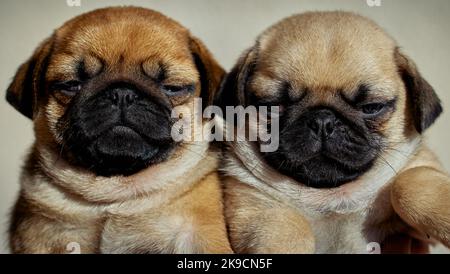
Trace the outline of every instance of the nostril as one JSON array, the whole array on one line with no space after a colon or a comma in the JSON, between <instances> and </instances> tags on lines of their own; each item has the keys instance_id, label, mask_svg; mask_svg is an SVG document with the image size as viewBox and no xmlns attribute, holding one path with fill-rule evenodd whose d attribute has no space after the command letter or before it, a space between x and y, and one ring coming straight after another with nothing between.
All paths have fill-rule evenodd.
<instances>
[{"instance_id":1,"label":"nostril","mask_svg":"<svg viewBox=\"0 0 450 274\"><path fill-rule=\"evenodd\" d=\"M313 130L314 133L318 134L320 130L320 125L316 122L318 121L311 121L309 124L310 129Z\"/></svg>"},{"instance_id":2,"label":"nostril","mask_svg":"<svg viewBox=\"0 0 450 274\"><path fill-rule=\"evenodd\" d=\"M114 88L107 93L107 96L113 105L122 107L126 107L131 105L135 103L139 98L139 96L136 91L126 88Z\"/></svg>"},{"instance_id":3,"label":"nostril","mask_svg":"<svg viewBox=\"0 0 450 274\"><path fill-rule=\"evenodd\" d=\"M331 121L327 121L324 126L324 132L325 136L329 136L333 134L334 130L334 125Z\"/></svg>"},{"instance_id":4,"label":"nostril","mask_svg":"<svg viewBox=\"0 0 450 274\"><path fill-rule=\"evenodd\" d=\"M137 94L131 93L129 93L125 95L125 102L127 105L131 105L135 100L137 100L138 97Z\"/></svg>"},{"instance_id":5,"label":"nostril","mask_svg":"<svg viewBox=\"0 0 450 274\"><path fill-rule=\"evenodd\" d=\"M110 98L113 104L117 105L119 102L119 97L117 93L115 92L113 92L110 96Z\"/></svg>"}]
</instances>

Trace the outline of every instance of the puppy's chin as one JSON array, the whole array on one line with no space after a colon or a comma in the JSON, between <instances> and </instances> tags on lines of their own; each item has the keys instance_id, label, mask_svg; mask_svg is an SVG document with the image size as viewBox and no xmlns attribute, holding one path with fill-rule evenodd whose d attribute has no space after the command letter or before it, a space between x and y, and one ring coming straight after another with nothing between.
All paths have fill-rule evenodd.
<instances>
[{"instance_id":1,"label":"puppy's chin","mask_svg":"<svg viewBox=\"0 0 450 274\"><path fill-rule=\"evenodd\" d=\"M373 160L361 166L349 166L331 158L321 154L301 162L291 162L284 157L279 155L272 155L270 154L265 157L267 162L281 173L309 187L316 188L336 188L353 181L364 174L366 172L373 166Z\"/></svg>"},{"instance_id":2,"label":"puppy's chin","mask_svg":"<svg viewBox=\"0 0 450 274\"><path fill-rule=\"evenodd\" d=\"M318 156L309 160L294 168L296 171L286 170L282 171L289 175L298 181L314 188L332 188L341 186L356 179L369 170L373 163L371 162L361 167L356 168L352 168L344 165L335 160L332 159L325 156Z\"/></svg>"},{"instance_id":3,"label":"puppy's chin","mask_svg":"<svg viewBox=\"0 0 450 274\"><path fill-rule=\"evenodd\" d=\"M72 152L75 157L78 164L83 166L98 175L107 177L120 175L127 176L134 174L152 165L165 161L169 156L175 145L174 143L161 143L149 142L137 132L130 128L125 126L116 126L111 129L103 133L95 140L88 144L84 147L80 147Z\"/></svg>"}]
</instances>

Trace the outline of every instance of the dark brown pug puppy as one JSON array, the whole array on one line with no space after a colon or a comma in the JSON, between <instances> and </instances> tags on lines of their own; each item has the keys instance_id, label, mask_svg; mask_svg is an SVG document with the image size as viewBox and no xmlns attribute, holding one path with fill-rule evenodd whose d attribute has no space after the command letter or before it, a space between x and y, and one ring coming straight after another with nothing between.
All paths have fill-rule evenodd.
<instances>
[{"instance_id":1,"label":"dark brown pug puppy","mask_svg":"<svg viewBox=\"0 0 450 274\"><path fill-rule=\"evenodd\" d=\"M442 111L440 102L432 87L423 79L412 61L400 51L395 41L371 21L355 14L341 12L305 13L290 17L271 27L258 38L256 44L244 54L227 78L220 99L222 105L275 105L281 108L278 151L262 153L251 142L235 142L227 155L224 169L229 176L226 182L226 215L230 230L231 243L236 252L275 253L315 252L320 253L362 253L379 243L394 233L405 233L412 228L417 231L413 236L426 241L428 235L450 246L450 179L434 155L422 142L422 133L432 124Z\"/></svg>"},{"instance_id":2,"label":"dark brown pug puppy","mask_svg":"<svg viewBox=\"0 0 450 274\"><path fill-rule=\"evenodd\" d=\"M221 192L216 171L216 160L206 142L174 142L171 136L171 127L177 119L171 117L171 110L175 107L190 108L195 97L201 96L207 102L222 79L223 71L202 43L176 22L157 12L141 8L126 7L101 9L77 17L67 22L40 45L31 58L20 67L7 93L7 99L17 110L33 120L36 140L29 155L21 177L21 193L13 213L10 231L10 246L14 253L65 253L67 247L79 245L82 253L230 253L222 211Z\"/></svg>"}]
</instances>

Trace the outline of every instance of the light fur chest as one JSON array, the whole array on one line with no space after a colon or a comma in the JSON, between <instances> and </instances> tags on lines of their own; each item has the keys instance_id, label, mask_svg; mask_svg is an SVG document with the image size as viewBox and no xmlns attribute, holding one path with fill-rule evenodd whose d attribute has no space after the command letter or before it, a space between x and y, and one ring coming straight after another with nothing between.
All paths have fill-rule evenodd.
<instances>
[{"instance_id":1,"label":"light fur chest","mask_svg":"<svg viewBox=\"0 0 450 274\"><path fill-rule=\"evenodd\" d=\"M307 216L307 218L310 222L316 241L316 253L367 253L367 245L373 241L368 239L372 233L365 228L365 216L361 213L354 213L347 215L339 215L335 214L331 215L326 215L318 214L314 216Z\"/></svg>"}]
</instances>

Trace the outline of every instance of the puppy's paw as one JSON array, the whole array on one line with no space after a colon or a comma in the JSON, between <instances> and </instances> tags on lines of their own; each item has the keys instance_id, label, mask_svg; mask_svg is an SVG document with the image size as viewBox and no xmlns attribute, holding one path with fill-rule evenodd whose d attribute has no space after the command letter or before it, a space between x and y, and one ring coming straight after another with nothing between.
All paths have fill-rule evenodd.
<instances>
[{"instance_id":1,"label":"puppy's paw","mask_svg":"<svg viewBox=\"0 0 450 274\"><path fill-rule=\"evenodd\" d=\"M426 167L418 167L406 171L399 175L393 185L391 193L391 201L394 209L399 216L408 224L419 231L428 235L438 240L448 247L450 247L450 178L445 174L437 170Z\"/></svg>"}]
</instances>

